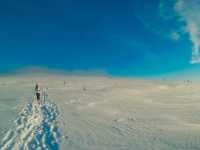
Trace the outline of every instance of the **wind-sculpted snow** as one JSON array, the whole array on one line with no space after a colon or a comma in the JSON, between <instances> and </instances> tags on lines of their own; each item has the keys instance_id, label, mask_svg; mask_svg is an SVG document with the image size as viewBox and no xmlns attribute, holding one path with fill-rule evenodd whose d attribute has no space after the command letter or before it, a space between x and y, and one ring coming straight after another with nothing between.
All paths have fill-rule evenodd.
<instances>
[{"instance_id":1,"label":"wind-sculpted snow","mask_svg":"<svg viewBox=\"0 0 200 150\"><path fill-rule=\"evenodd\" d=\"M15 127L7 132L4 138L1 142L0 150L9 150L13 149L20 150L33 150L37 149L42 150L57 150L59 149L60 137L60 133L59 128L58 128L56 119L59 114L56 105L51 103L46 103L45 105L41 106L40 106L33 102L32 104L28 104L24 109L19 115L19 116L15 121Z\"/></svg>"},{"instance_id":2,"label":"wind-sculpted snow","mask_svg":"<svg viewBox=\"0 0 200 150\"><path fill-rule=\"evenodd\" d=\"M47 103L42 107L38 107L35 103L27 105L15 121L16 125L5 134L0 135L0 150L100 150L200 150L200 89L200 82L182 81L154 80L119 79L115 78L91 77L73 77L48 76L43 78L17 78L17 77L2 79L0 77L0 83L7 83L7 85L0 85L0 104L1 108L0 113L0 134L3 133L12 126L9 121L17 116L12 114L19 111L27 100L31 98L33 82L37 81L43 86L48 88L48 98L52 99L55 104ZM16 99L21 101L14 101Z\"/></svg>"}]
</instances>

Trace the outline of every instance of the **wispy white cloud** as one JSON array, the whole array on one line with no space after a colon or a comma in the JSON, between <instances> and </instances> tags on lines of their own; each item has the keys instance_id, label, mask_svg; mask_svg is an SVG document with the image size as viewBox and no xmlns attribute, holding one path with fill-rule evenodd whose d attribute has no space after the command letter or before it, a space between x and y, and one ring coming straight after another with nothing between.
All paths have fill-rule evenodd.
<instances>
[{"instance_id":1,"label":"wispy white cloud","mask_svg":"<svg viewBox=\"0 0 200 150\"><path fill-rule=\"evenodd\" d=\"M163 30L164 30L163 35L164 36L171 39L176 42L177 41L180 39L181 33L181 29L179 28L177 28L177 22L173 22L176 20L177 20L177 13L174 8L175 0L160 0L160 2L158 6L158 13L160 18L158 19L160 19L164 22L166 22L167 25ZM171 22L170 24L171 25L167 24L168 23Z\"/></svg>"},{"instance_id":2,"label":"wispy white cloud","mask_svg":"<svg viewBox=\"0 0 200 150\"><path fill-rule=\"evenodd\" d=\"M148 3L148 8L152 8L148 10L143 5L139 7L138 12L139 15L137 15L138 19L143 23L145 27L158 35L159 35L165 38L169 38L175 42L179 40L185 33L187 33L192 44L192 48L191 52L192 56L190 63L194 64L196 63L200 63L200 0L160 0L160 3L155 7L151 7L151 3ZM158 11L154 10L158 8Z\"/></svg>"},{"instance_id":3,"label":"wispy white cloud","mask_svg":"<svg viewBox=\"0 0 200 150\"><path fill-rule=\"evenodd\" d=\"M176 0L174 8L179 18L179 20L185 23L185 32L188 32L190 39L193 45L192 53L192 57L191 62L192 64L199 63L200 63L200 0Z\"/></svg>"},{"instance_id":4,"label":"wispy white cloud","mask_svg":"<svg viewBox=\"0 0 200 150\"><path fill-rule=\"evenodd\" d=\"M173 39L174 41L178 41L180 38L180 34L178 32L174 31L172 33L171 31L170 38Z\"/></svg>"},{"instance_id":5,"label":"wispy white cloud","mask_svg":"<svg viewBox=\"0 0 200 150\"><path fill-rule=\"evenodd\" d=\"M174 0L160 0L160 2L158 6L159 16L163 19L167 21L168 20L169 20L173 19L176 15L175 13L174 15L174 10L173 8L174 4Z\"/></svg>"},{"instance_id":6,"label":"wispy white cloud","mask_svg":"<svg viewBox=\"0 0 200 150\"><path fill-rule=\"evenodd\" d=\"M171 39L175 42L179 39L179 35L180 35L179 31L173 29L175 24L170 24L170 26L169 27L169 22L173 22L173 20L176 16L176 15L173 8L174 6L174 0L160 0L161 2L155 5L150 1L145 1L145 6L141 1L137 3L135 10L135 16L143 25L146 29L159 36L165 39Z\"/></svg>"}]
</instances>

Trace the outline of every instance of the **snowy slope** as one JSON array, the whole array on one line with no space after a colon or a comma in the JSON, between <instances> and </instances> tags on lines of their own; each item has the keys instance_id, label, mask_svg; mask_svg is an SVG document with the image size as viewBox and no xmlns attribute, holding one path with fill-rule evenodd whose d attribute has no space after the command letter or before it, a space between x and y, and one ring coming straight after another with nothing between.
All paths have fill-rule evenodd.
<instances>
[{"instance_id":1,"label":"snowy slope","mask_svg":"<svg viewBox=\"0 0 200 150\"><path fill-rule=\"evenodd\" d=\"M35 82L39 82L42 87L48 88L48 97L53 103L48 102L46 106L35 108L30 104L26 105L28 101L23 101L25 108L21 112L19 116L16 120L16 125L12 128L7 133L1 141L1 149L9 149L9 147L19 149L20 146L22 149L47 149L52 150L56 149L67 150L200 150L200 87L199 83L193 82L162 80L147 80L125 79L94 76L58 76L54 75L43 77L12 77L0 79L0 82L6 82L8 89L12 87L17 87L20 93L14 93L17 95L25 92L24 88L29 89L33 88ZM15 106L21 111L21 102ZM30 91L24 97L24 99L32 94ZM5 88L4 84L1 88Z\"/></svg>"}]
</instances>

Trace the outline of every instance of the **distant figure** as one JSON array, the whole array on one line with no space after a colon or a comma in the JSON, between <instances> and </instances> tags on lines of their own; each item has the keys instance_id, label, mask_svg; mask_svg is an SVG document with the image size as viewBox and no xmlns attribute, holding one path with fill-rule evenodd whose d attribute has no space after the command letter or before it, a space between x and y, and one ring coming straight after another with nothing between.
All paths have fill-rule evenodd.
<instances>
[{"instance_id":1,"label":"distant figure","mask_svg":"<svg viewBox=\"0 0 200 150\"><path fill-rule=\"evenodd\" d=\"M47 91L48 88L45 88L43 91L43 104L45 104L48 96Z\"/></svg>"},{"instance_id":2,"label":"distant figure","mask_svg":"<svg viewBox=\"0 0 200 150\"><path fill-rule=\"evenodd\" d=\"M83 91L86 91L87 90L85 86L83 86Z\"/></svg>"},{"instance_id":3,"label":"distant figure","mask_svg":"<svg viewBox=\"0 0 200 150\"><path fill-rule=\"evenodd\" d=\"M39 85L37 83L35 87L35 93L38 104L40 101L40 94L41 96Z\"/></svg>"}]
</instances>

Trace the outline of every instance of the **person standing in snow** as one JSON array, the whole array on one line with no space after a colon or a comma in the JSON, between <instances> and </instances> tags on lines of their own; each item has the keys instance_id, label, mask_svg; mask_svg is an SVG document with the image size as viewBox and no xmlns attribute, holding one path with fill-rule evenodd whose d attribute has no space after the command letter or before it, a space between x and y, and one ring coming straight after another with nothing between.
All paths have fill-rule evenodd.
<instances>
[{"instance_id":1,"label":"person standing in snow","mask_svg":"<svg viewBox=\"0 0 200 150\"><path fill-rule=\"evenodd\" d=\"M40 104L40 102L41 92L38 84L36 84L35 87L35 93L38 104Z\"/></svg>"}]
</instances>

